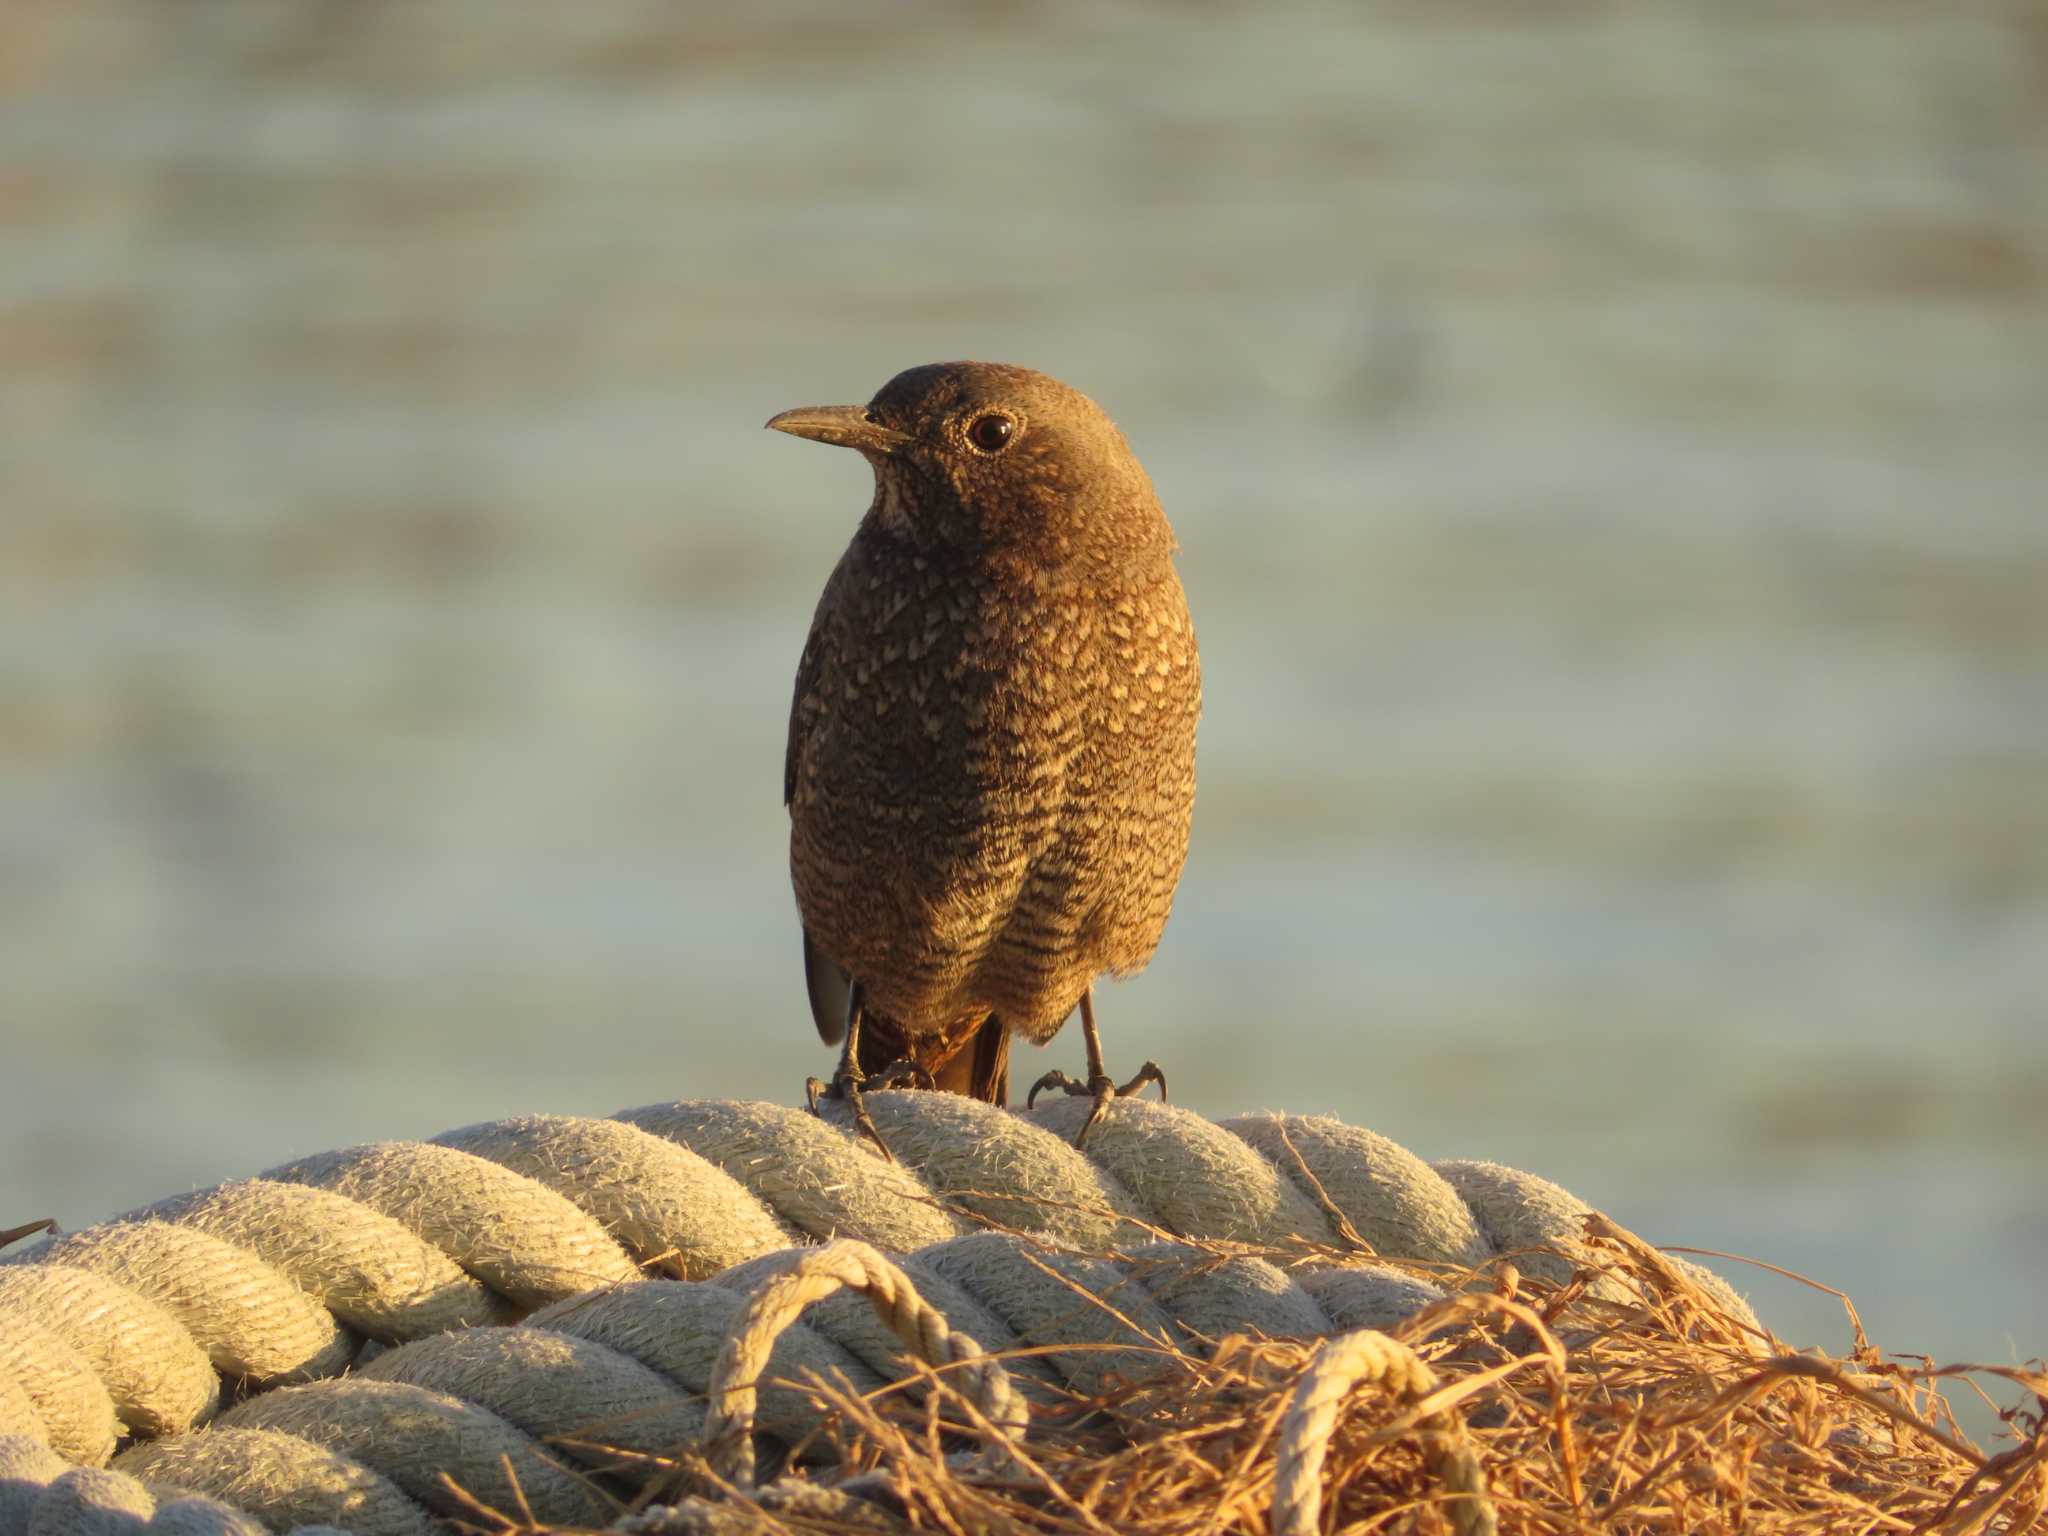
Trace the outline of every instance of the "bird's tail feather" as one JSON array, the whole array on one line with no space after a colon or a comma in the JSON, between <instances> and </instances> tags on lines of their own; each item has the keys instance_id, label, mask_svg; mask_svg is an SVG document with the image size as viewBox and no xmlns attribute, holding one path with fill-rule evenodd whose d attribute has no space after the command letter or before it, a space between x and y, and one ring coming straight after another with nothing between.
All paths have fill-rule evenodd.
<instances>
[{"instance_id":1,"label":"bird's tail feather","mask_svg":"<svg viewBox=\"0 0 2048 1536\"><path fill-rule=\"evenodd\" d=\"M805 982L814 1023L821 1040L828 1045L838 1045L845 1037L850 991L850 981L845 971L818 947L806 928L803 934L803 955Z\"/></svg>"},{"instance_id":2,"label":"bird's tail feather","mask_svg":"<svg viewBox=\"0 0 2048 1536\"><path fill-rule=\"evenodd\" d=\"M995 1013L942 1033L910 1036L891 1019L864 1010L858 1057L862 1071L871 1076L907 1056L930 1074L937 1089L976 1098L1001 1106L1007 1103L1009 1028Z\"/></svg>"}]
</instances>

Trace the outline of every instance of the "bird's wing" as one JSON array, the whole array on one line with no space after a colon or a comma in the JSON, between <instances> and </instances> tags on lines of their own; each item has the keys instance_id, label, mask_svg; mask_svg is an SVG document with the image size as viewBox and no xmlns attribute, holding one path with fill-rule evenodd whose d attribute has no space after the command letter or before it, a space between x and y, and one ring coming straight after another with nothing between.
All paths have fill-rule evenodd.
<instances>
[{"instance_id":1,"label":"bird's wing","mask_svg":"<svg viewBox=\"0 0 2048 1536\"><path fill-rule=\"evenodd\" d=\"M793 802L804 744L820 711L817 699L829 646L828 628L847 559L843 558L826 583L805 642L795 680L785 753L784 800L786 808ZM803 934L803 958L806 987L815 1026L824 1044L835 1045L844 1040L851 980L837 962L819 948L806 927Z\"/></svg>"},{"instance_id":2,"label":"bird's wing","mask_svg":"<svg viewBox=\"0 0 2048 1536\"><path fill-rule=\"evenodd\" d=\"M822 665L820 621L815 620L804 648L797 672L786 741L784 785L784 801L786 808L793 800L803 743L807 735L813 712L806 702L814 692Z\"/></svg>"},{"instance_id":3,"label":"bird's wing","mask_svg":"<svg viewBox=\"0 0 2048 1536\"><path fill-rule=\"evenodd\" d=\"M828 578L816 609L799 662L794 685L785 752L784 801L786 807L793 801L803 746L819 711L818 694L831 642L829 631L852 552L850 548Z\"/></svg>"}]
</instances>

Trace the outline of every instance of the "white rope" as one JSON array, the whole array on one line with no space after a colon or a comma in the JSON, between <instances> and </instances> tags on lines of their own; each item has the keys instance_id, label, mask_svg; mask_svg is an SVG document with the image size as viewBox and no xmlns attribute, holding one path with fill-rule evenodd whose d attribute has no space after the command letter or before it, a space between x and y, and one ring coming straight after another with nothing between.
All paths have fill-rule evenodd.
<instances>
[{"instance_id":1,"label":"white rope","mask_svg":"<svg viewBox=\"0 0 2048 1536\"><path fill-rule=\"evenodd\" d=\"M1281 1427L1271 1519L1274 1536L1315 1536L1321 1522L1321 1472L1346 1398L1361 1385L1375 1385L1402 1404L1417 1403L1437 1388L1434 1373L1410 1348L1377 1331L1358 1331L1323 1341L1297 1385ZM1432 1414L1416 1426L1427 1465L1452 1494L1446 1509L1457 1536L1495 1536L1497 1520L1480 1461L1458 1421L1445 1414Z\"/></svg>"},{"instance_id":2,"label":"white rope","mask_svg":"<svg viewBox=\"0 0 2048 1536\"><path fill-rule=\"evenodd\" d=\"M925 1301L903 1271L866 1243L843 1238L819 1248L764 1284L748 1304L738 1328L726 1342L713 1377L703 1439L707 1461L720 1477L745 1490L754 1482L753 1431L758 1383L776 1340L806 1307L843 1289L862 1292L899 1338L933 1368L960 1367L947 1378L958 1383L1000 1437L1022 1437L1028 1425L1028 1410L1003 1367L966 1334L954 1331L944 1314Z\"/></svg>"},{"instance_id":3,"label":"white rope","mask_svg":"<svg viewBox=\"0 0 2048 1536\"><path fill-rule=\"evenodd\" d=\"M1418 1260L1463 1268L1541 1244L1582 1257L1584 1206L1549 1182L1486 1163L1427 1163L1375 1134L1325 1118L1261 1115L1215 1124L1177 1106L1120 1100L1078 1153L1068 1142L1086 1106L1059 1098L1027 1116L946 1094L871 1093L868 1106L902 1160L887 1164L841 1126L781 1106L706 1100L650 1106L604 1121L536 1116L449 1132L439 1144L392 1143L320 1155L0 1257L0 1433L52 1446L73 1464L104 1464L120 1433L141 1435L119 1462L153 1481L300 1521L409 1536L437 1489L415 1483L401 1441L424 1396L458 1405L435 1418L442 1469L472 1490L500 1487L505 1451L634 1481L631 1459L697 1421L691 1416L750 1305L764 1318L855 1282L885 1311L891 1332L879 1333L871 1312L826 1299L779 1334L773 1378L837 1370L866 1391L966 1336L1006 1351L1022 1345L993 1424L1059 1383L1087 1393L1144 1371L1148 1343L1193 1341L1242 1327L1289 1335L1389 1324L1438 1294L1410 1274L1353 1263L1322 1269L1152 1250L1122 1268L1055 1249L1140 1251L1161 1230L1192 1240ZM864 1260L844 1275L781 1262L793 1239L851 1238L906 1257L883 1271ZM795 1435L809 1408L800 1391L764 1383L756 1406L763 1431ZM576 1339L440 1343L456 1328L511 1321L538 1308L527 1326ZM219 1399L216 1371L236 1386L312 1381L290 1397L263 1391L204 1434ZM757 1363L724 1378L705 1428L723 1445ZM988 1370L948 1357L964 1391L991 1391ZM340 1378L368 1339L391 1347L371 1368ZM1717 1277L1687 1266L1739 1318L1748 1312ZM607 1424L604 1403L631 1400L638 1423ZM595 1512L561 1490L579 1520ZM1030 1241L977 1230L990 1221Z\"/></svg>"}]
</instances>

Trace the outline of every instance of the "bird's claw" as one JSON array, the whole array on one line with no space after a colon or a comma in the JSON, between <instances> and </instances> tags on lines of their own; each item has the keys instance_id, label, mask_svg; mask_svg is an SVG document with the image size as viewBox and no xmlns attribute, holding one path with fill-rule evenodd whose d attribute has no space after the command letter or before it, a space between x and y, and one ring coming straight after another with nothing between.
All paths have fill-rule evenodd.
<instances>
[{"instance_id":1,"label":"bird's claw","mask_svg":"<svg viewBox=\"0 0 2048 1536\"><path fill-rule=\"evenodd\" d=\"M1148 1060L1128 1082L1120 1086L1106 1074L1091 1076L1084 1084L1058 1069L1049 1070L1034 1084L1027 1095L1027 1111L1033 1107L1038 1092L1057 1087L1070 1097L1087 1097L1093 1100L1092 1108L1072 1143L1077 1150L1083 1147L1092 1128L1099 1121L1114 1098L1133 1096L1148 1082L1159 1085L1161 1103L1167 1102L1167 1088L1164 1074L1157 1064Z\"/></svg>"},{"instance_id":2,"label":"bird's claw","mask_svg":"<svg viewBox=\"0 0 2048 1536\"><path fill-rule=\"evenodd\" d=\"M1120 1097L1134 1096L1146 1083L1156 1084L1159 1089L1159 1099L1162 1104L1168 1102L1167 1082L1162 1070L1154 1061L1146 1060L1130 1080L1116 1089L1116 1095Z\"/></svg>"},{"instance_id":3,"label":"bird's claw","mask_svg":"<svg viewBox=\"0 0 2048 1536\"><path fill-rule=\"evenodd\" d=\"M819 1102L822 1096L842 1099L848 1104L853 1120L856 1137L864 1136L872 1142L885 1161L893 1164L896 1160L868 1113L862 1095L865 1076L857 1071L837 1073L829 1084L814 1077L806 1079L807 1106L812 1116L820 1116Z\"/></svg>"},{"instance_id":4,"label":"bird's claw","mask_svg":"<svg viewBox=\"0 0 2048 1536\"><path fill-rule=\"evenodd\" d=\"M1027 1094L1027 1111L1035 1107L1035 1099L1040 1092L1056 1087L1063 1089L1070 1097L1091 1094L1091 1088L1077 1081L1060 1069L1051 1069L1035 1082Z\"/></svg>"},{"instance_id":5,"label":"bird's claw","mask_svg":"<svg viewBox=\"0 0 2048 1536\"><path fill-rule=\"evenodd\" d=\"M913 1089L937 1091L936 1080L930 1072L908 1056L901 1056L879 1071L873 1078L868 1080L869 1085L878 1090L908 1086Z\"/></svg>"}]
</instances>

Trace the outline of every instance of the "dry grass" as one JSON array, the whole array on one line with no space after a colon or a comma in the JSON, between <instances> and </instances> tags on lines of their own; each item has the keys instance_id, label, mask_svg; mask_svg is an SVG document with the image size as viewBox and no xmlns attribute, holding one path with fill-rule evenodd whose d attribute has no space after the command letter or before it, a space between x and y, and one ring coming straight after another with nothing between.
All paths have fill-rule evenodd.
<instances>
[{"instance_id":1,"label":"dry grass","mask_svg":"<svg viewBox=\"0 0 2048 1536\"><path fill-rule=\"evenodd\" d=\"M1438 1390L1406 1409L1368 1388L1350 1395L1328 1443L1321 1530L1452 1532L1452 1503L1425 1466L1421 1420L1433 1411L1461 1421L1486 1470L1499 1531L1539 1536L1632 1532L1946 1536L1991 1532L2048 1536L2048 1372L1898 1363L1868 1345L1850 1307L1857 1348L1844 1360L1794 1353L1735 1319L1657 1251L1595 1217L1587 1230L1595 1257L1561 1287L1528 1280L1502 1260L1469 1277L1463 1294L1408 1321L1396 1334L1433 1368ZM939 1374L922 1394L898 1387L865 1397L838 1383L813 1383L822 1421L804 1460L836 1460L838 1471L796 1474L750 1495L708 1484L702 1462L687 1452L665 1466L654 1488L683 1502L665 1527L679 1533L880 1531L1104 1533L1187 1536L1267 1532L1287 1402L1318 1347L1312 1342L1231 1337L1201 1351L1131 1352L1142 1383L1036 1415L1028 1443L998 1465L975 1451L988 1427ZM1992 1455L1962 1436L1939 1389L1944 1380L1983 1375L2023 1388L2030 1404L2004 1415L2014 1443ZM476 1507L472 1527L491 1536L540 1532L528 1519ZM1337 1256L1265 1253L1282 1264Z\"/></svg>"}]
</instances>

